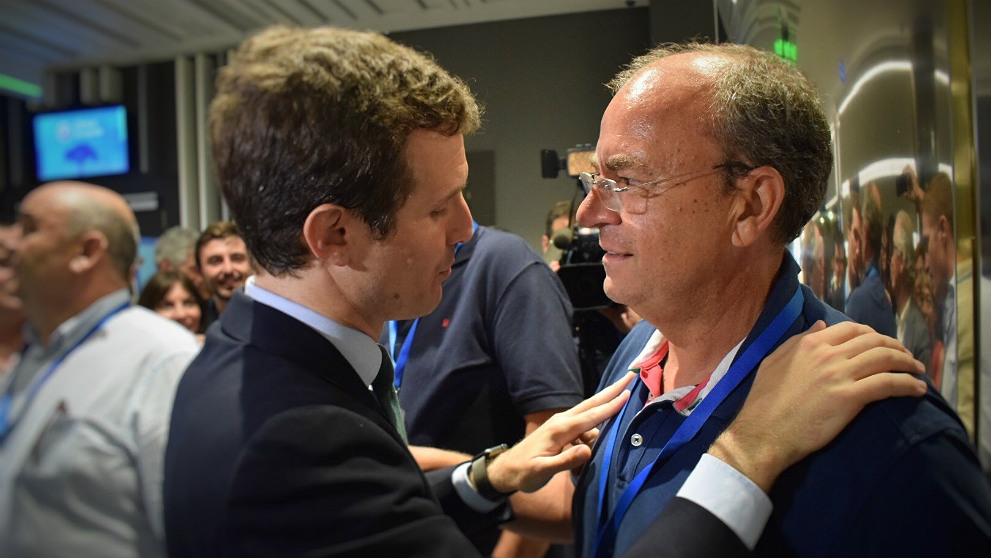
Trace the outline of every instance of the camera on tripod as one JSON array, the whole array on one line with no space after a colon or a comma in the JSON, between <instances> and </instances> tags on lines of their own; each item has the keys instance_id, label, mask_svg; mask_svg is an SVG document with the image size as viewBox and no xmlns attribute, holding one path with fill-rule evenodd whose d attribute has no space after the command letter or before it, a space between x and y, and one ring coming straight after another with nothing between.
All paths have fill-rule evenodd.
<instances>
[{"instance_id":1,"label":"camera on tripod","mask_svg":"<svg viewBox=\"0 0 992 558\"><path fill-rule=\"evenodd\" d=\"M553 244L563 252L558 273L575 311L605 308L613 304L603 291L603 282L606 276L602 261L605 252L599 245L599 229L583 227L571 223L570 227L565 230L554 231ZM577 195L580 200L584 193L579 176L580 172L595 172L589 159L596 151L591 144L581 144L567 150L565 157L560 157L556 150L546 149L541 151L542 178L557 178L561 170L565 170L569 176L576 180ZM569 221L574 217L575 201L574 197Z\"/></svg>"}]
</instances>

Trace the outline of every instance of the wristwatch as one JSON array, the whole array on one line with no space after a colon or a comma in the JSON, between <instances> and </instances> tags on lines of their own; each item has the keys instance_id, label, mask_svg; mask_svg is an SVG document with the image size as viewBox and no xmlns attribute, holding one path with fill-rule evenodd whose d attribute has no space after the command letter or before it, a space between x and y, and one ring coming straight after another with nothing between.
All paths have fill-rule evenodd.
<instances>
[{"instance_id":1,"label":"wristwatch","mask_svg":"<svg viewBox=\"0 0 992 558\"><path fill-rule=\"evenodd\" d=\"M506 493L497 491L489 481L487 469L489 465L496 457L509 449L508 445L504 443L484 450L473 458L470 465L469 472L469 477L477 492L483 497L489 500L498 501L503 499L514 492Z\"/></svg>"}]
</instances>

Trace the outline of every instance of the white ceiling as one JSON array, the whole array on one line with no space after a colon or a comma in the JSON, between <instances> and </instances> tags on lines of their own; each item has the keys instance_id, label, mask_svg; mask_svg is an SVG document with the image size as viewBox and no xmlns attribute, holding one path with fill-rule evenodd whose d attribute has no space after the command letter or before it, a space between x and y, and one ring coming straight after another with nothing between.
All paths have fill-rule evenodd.
<instances>
[{"instance_id":1,"label":"white ceiling","mask_svg":"<svg viewBox=\"0 0 992 558\"><path fill-rule=\"evenodd\" d=\"M169 59L179 54L216 51L234 46L252 32L273 23L307 26L329 25L389 32L635 6L646 6L649 0L0 0L0 73L38 85L42 83L45 70L110 64L120 65Z\"/></svg>"}]
</instances>

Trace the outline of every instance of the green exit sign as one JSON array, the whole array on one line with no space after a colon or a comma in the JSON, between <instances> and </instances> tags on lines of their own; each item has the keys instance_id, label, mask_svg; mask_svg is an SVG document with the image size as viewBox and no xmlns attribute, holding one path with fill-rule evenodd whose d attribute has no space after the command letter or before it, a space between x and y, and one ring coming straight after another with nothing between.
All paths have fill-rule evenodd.
<instances>
[{"instance_id":1,"label":"green exit sign","mask_svg":"<svg viewBox=\"0 0 992 558\"><path fill-rule=\"evenodd\" d=\"M788 62L793 65L797 65L797 47L795 43L785 39L777 39L774 44L774 53Z\"/></svg>"}]
</instances>

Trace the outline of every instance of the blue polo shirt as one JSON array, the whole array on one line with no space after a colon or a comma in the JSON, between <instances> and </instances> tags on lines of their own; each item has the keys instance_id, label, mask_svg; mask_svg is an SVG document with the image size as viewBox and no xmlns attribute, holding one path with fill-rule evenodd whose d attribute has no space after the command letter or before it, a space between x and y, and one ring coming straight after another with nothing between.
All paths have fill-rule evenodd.
<instances>
[{"instance_id":1,"label":"blue polo shirt","mask_svg":"<svg viewBox=\"0 0 992 558\"><path fill-rule=\"evenodd\" d=\"M402 373L399 395L410 443L456 450L471 454L500 443L513 443L524 437L525 414L551 409L572 407L582 400L582 382L576 346L571 335L572 306L559 279L520 236L479 226L471 239L459 248L451 275L443 285L442 301L435 311L419 320ZM399 322L394 347L389 347L396 360L412 321ZM390 338L385 331L380 341L388 347Z\"/></svg>"},{"instance_id":2,"label":"blue polo shirt","mask_svg":"<svg viewBox=\"0 0 992 558\"><path fill-rule=\"evenodd\" d=\"M960 422L932 386L925 397L889 399L869 405L834 442L785 471L771 491L774 512L754 551L756 555L860 556L867 555L887 556L985 554L989 547L989 486ZM633 403L620 419L614 454L606 457L601 435L592 460L577 481L573 512L581 556L592 556L600 503L598 482L606 458L611 464L605 492L609 514L634 475L651 462L685 418L670 401L653 404L637 414L648 393L641 381L632 395ZM671 499L712 442L737 414L750 388L756 369L717 407L696 436L664 462L658 464L632 502L616 535L615 546L603 555L622 555ZM798 287L798 266L787 252L764 310L739 350L744 351L787 303ZM620 378L637 360L655 328L643 322L629 334L608 365L603 381L604 386ZM831 325L847 318L824 304L803 285L804 302L801 313L778 344L822 319Z\"/></svg>"}]
</instances>

